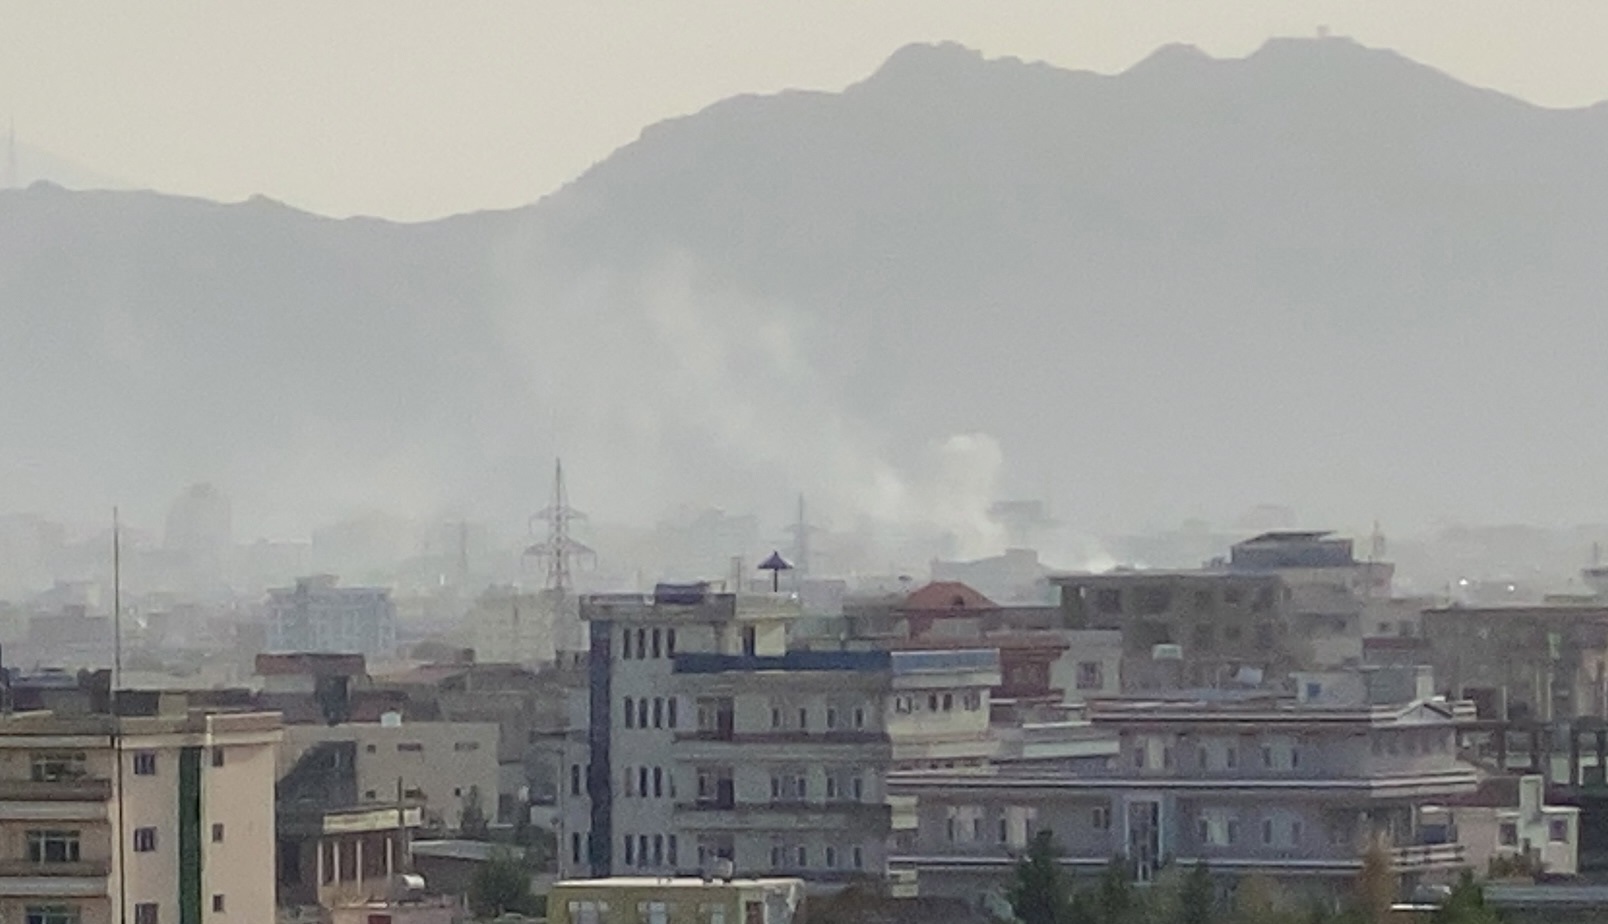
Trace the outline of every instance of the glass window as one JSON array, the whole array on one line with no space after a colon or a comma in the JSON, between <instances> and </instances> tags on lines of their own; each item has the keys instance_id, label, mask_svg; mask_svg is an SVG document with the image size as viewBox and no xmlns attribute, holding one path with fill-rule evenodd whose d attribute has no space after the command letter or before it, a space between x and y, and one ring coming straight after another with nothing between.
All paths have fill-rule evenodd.
<instances>
[{"instance_id":1,"label":"glass window","mask_svg":"<svg viewBox=\"0 0 1608 924\"><path fill-rule=\"evenodd\" d=\"M151 852L156 850L157 844L157 829L153 827L141 827L135 829L133 833L133 849L137 852Z\"/></svg>"},{"instance_id":2,"label":"glass window","mask_svg":"<svg viewBox=\"0 0 1608 924\"><path fill-rule=\"evenodd\" d=\"M56 782L81 779L86 776L86 760L84 752L45 752L33 754L31 762L31 779L36 782Z\"/></svg>"},{"instance_id":3,"label":"glass window","mask_svg":"<svg viewBox=\"0 0 1608 924\"><path fill-rule=\"evenodd\" d=\"M25 924L80 924L81 918L80 908L75 905L43 905L39 906L26 906L25 911Z\"/></svg>"},{"instance_id":4,"label":"glass window","mask_svg":"<svg viewBox=\"0 0 1608 924\"><path fill-rule=\"evenodd\" d=\"M142 776L157 775L157 755L155 751L143 750L134 752L133 759L133 774Z\"/></svg>"},{"instance_id":5,"label":"glass window","mask_svg":"<svg viewBox=\"0 0 1608 924\"><path fill-rule=\"evenodd\" d=\"M224 833L225 829L223 823L213 823L211 831L212 842L221 844L224 840Z\"/></svg>"},{"instance_id":6,"label":"glass window","mask_svg":"<svg viewBox=\"0 0 1608 924\"><path fill-rule=\"evenodd\" d=\"M212 897L212 910L216 913L221 913L225 911L225 896L221 893L215 893Z\"/></svg>"},{"instance_id":7,"label":"glass window","mask_svg":"<svg viewBox=\"0 0 1608 924\"><path fill-rule=\"evenodd\" d=\"M1567 819L1559 818L1549 820L1548 830L1549 832L1549 841L1556 843L1561 843L1569 841L1569 825Z\"/></svg>"},{"instance_id":8,"label":"glass window","mask_svg":"<svg viewBox=\"0 0 1608 924\"><path fill-rule=\"evenodd\" d=\"M214 747L211 751L211 763L214 768L220 768L225 766L225 749L221 747ZM214 896L215 900L221 900L221 896Z\"/></svg>"},{"instance_id":9,"label":"glass window","mask_svg":"<svg viewBox=\"0 0 1608 924\"><path fill-rule=\"evenodd\" d=\"M28 856L29 861L35 863L64 863L79 862L81 855L80 832L76 830L31 830L27 832Z\"/></svg>"},{"instance_id":10,"label":"glass window","mask_svg":"<svg viewBox=\"0 0 1608 924\"><path fill-rule=\"evenodd\" d=\"M134 924L159 924L159 907L157 903L137 903L134 909Z\"/></svg>"}]
</instances>

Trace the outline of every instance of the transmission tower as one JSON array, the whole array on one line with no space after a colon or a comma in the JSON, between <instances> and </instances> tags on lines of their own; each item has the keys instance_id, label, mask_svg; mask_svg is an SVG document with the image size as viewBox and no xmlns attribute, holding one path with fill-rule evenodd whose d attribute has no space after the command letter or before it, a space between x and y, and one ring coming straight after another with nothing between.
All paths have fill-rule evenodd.
<instances>
[{"instance_id":1,"label":"transmission tower","mask_svg":"<svg viewBox=\"0 0 1608 924\"><path fill-rule=\"evenodd\" d=\"M804 496L800 494L797 501L797 510L795 522L785 530L792 535L792 566L797 574L804 575L809 572L811 564L811 535L824 531L820 527L810 524L806 517Z\"/></svg>"},{"instance_id":2,"label":"transmission tower","mask_svg":"<svg viewBox=\"0 0 1608 924\"><path fill-rule=\"evenodd\" d=\"M595 551L571 537L570 527L573 522L586 519L586 514L569 506L561 459L555 465L552 497L549 505L533 515L530 522L532 536L536 535L535 525L538 520L547 522L546 539L527 547L525 555L536 557L546 565L546 589L561 597L567 595L573 587L572 576L575 563L597 560Z\"/></svg>"}]
</instances>

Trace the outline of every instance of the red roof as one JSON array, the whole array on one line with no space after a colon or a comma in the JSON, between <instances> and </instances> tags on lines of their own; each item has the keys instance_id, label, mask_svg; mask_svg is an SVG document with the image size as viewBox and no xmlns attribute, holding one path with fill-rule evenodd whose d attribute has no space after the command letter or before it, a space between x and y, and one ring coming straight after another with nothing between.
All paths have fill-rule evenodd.
<instances>
[{"instance_id":1,"label":"red roof","mask_svg":"<svg viewBox=\"0 0 1608 924\"><path fill-rule=\"evenodd\" d=\"M936 581L917 589L907 596L903 604L904 610L933 611L953 611L960 610L975 611L998 610L997 604L966 584L956 581Z\"/></svg>"}]
</instances>

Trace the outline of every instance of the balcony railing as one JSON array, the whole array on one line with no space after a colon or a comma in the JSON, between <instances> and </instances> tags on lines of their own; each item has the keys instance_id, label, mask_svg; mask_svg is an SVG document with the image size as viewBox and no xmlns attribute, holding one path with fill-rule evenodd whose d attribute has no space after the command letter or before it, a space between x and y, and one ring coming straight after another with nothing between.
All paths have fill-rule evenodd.
<instances>
[{"instance_id":1,"label":"balcony railing","mask_svg":"<svg viewBox=\"0 0 1608 924\"><path fill-rule=\"evenodd\" d=\"M1464 845L1457 843L1437 843L1394 847L1391 851L1392 866L1398 871L1409 871L1427 868L1441 868L1451 866L1460 866L1466 863L1466 853Z\"/></svg>"},{"instance_id":2,"label":"balcony railing","mask_svg":"<svg viewBox=\"0 0 1608 924\"><path fill-rule=\"evenodd\" d=\"M112 788L110 779L85 778L47 781L0 779L0 801L105 801L111 798Z\"/></svg>"},{"instance_id":3,"label":"balcony railing","mask_svg":"<svg viewBox=\"0 0 1608 924\"><path fill-rule=\"evenodd\" d=\"M48 877L103 878L110 874L110 862L106 860L89 860L69 862L38 862L22 859L2 859L0 863L0 877L10 878L27 877Z\"/></svg>"}]
</instances>

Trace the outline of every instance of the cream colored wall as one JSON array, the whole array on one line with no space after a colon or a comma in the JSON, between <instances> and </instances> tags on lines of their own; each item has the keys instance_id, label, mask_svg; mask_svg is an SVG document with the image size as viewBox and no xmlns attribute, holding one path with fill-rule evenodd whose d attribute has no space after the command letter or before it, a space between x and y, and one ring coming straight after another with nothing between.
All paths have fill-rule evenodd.
<instances>
[{"instance_id":1,"label":"cream colored wall","mask_svg":"<svg viewBox=\"0 0 1608 924\"><path fill-rule=\"evenodd\" d=\"M236 924L273 924L275 917L276 843L273 793L276 776L277 744L224 745L224 766L214 767L208 754L202 754L202 921ZM219 914L212 911L212 895L225 895L225 910ZM213 824L224 824L223 842L212 842Z\"/></svg>"},{"instance_id":2,"label":"cream colored wall","mask_svg":"<svg viewBox=\"0 0 1608 924\"><path fill-rule=\"evenodd\" d=\"M178 921L178 902L179 842L178 785L180 747L173 743L141 740L131 736L125 740L122 808L121 855L126 883L122 896L127 903L129 921L133 919L132 908L138 903L157 902L160 922ZM142 750L155 750L157 757L156 774L148 776L135 775L133 766L135 754ZM134 831L142 827L154 827L157 831L156 850L144 853L134 851ZM113 802L114 826L117 811L115 795ZM206 760L203 754L204 775Z\"/></svg>"},{"instance_id":3,"label":"cream colored wall","mask_svg":"<svg viewBox=\"0 0 1608 924\"><path fill-rule=\"evenodd\" d=\"M391 727L376 724L310 725L287 726L279 759L280 773L294 764L299 755L318 742L350 740L357 741L356 768L359 800L385 803L394 801L399 777L404 789L421 789L428 813L438 814L448 826L457 826L464 796L473 787L479 787L482 809L490 819L496 816L499 773L497 751L499 728L495 723L417 722ZM398 751L397 744L422 744L422 751ZM473 745L473 750L458 750L458 744Z\"/></svg>"}]
</instances>

